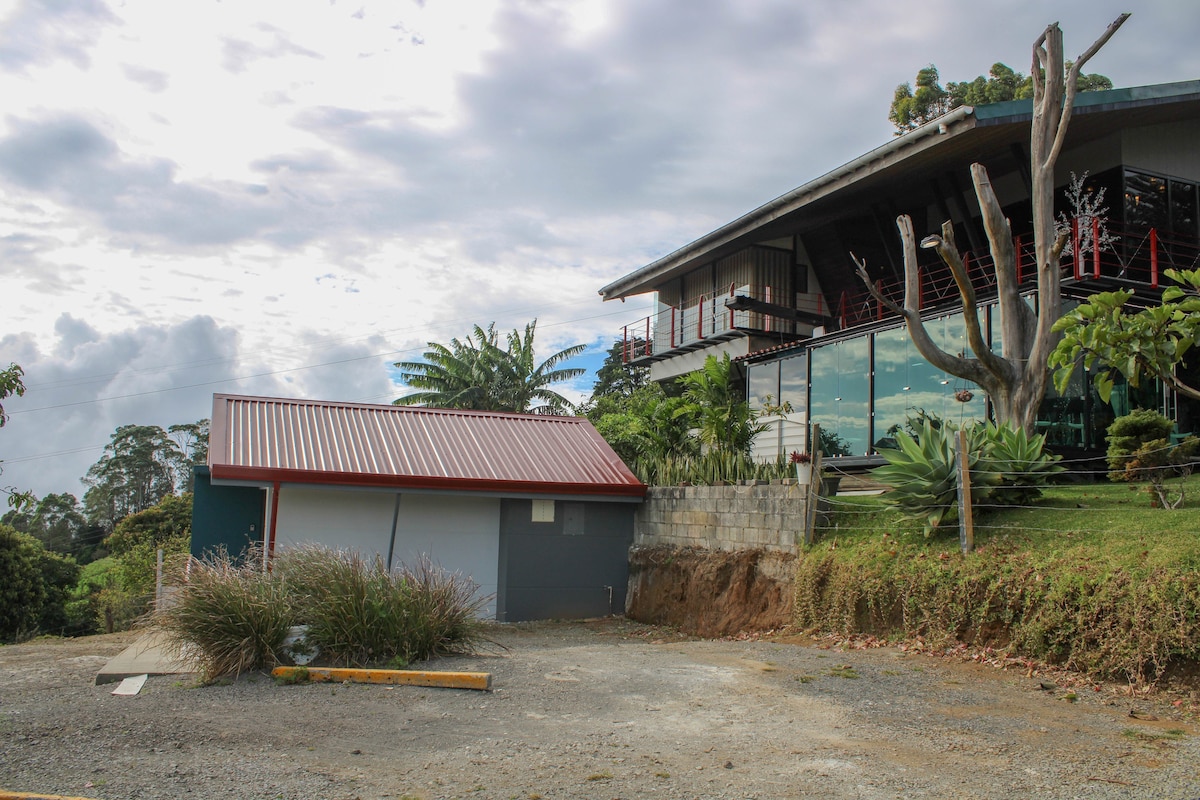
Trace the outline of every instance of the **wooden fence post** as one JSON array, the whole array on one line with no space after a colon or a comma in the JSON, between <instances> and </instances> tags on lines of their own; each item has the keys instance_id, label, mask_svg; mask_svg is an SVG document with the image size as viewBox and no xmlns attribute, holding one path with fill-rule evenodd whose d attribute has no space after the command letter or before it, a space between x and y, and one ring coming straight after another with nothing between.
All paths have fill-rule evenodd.
<instances>
[{"instance_id":1,"label":"wooden fence post","mask_svg":"<svg viewBox=\"0 0 1200 800\"><path fill-rule=\"evenodd\" d=\"M803 542L806 547L811 546L815 539L816 510L819 502L821 483L821 468L820 427L816 422L811 425L809 440L806 444L806 449L810 451L812 469L810 481L806 494L805 522L803 536Z\"/></svg>"},{"instance_id":2,"label":"wooden fence post","mask_svg":"<svg viewBox=\"0 0 1200 800\"><path fill-rule=\"evenodd\" d=\"M973 524L970 480L966 439L966 432L961 429L957 431L956 448L956 464L958 476L957 487L960 542L961 549L964 554L972 552L973 548Z\"/></svg>"}]
</instances>

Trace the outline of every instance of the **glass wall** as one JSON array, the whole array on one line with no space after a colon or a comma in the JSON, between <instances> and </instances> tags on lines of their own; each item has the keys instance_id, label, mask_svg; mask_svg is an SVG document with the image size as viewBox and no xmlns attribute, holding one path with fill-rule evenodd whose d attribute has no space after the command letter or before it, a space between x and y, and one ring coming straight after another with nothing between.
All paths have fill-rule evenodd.
<instances>
[{"instance_id":1,"label":"glass wall","mask_svg":"<svg viewBox=\"0 0 1200 800\"><path fill-rule=\"evenodd\" d=\"M760 413L768 406L791 408L785 413L774 413L763 416L759 421L769 427L757 437L754 444L754 455L759 458L771 459L787 455L793 451L806 451L807 399L807 354L802 353L782 360L749 365L747 369L748 400L753 410Z\"/></svg>"},{"instance_id":2,"label":"glass wall","mask_svg":"<svg viewBox=\"0 0 1200 800\"><path fill-rule=\"evenodd\" d=\"M823 432L823 449L826 455L863 455L869 451L869 424L870 376L869 335L814 348L810 352L810 420L820 425Z\"/></svg>"},{"instance_id":3,"label":"glass wall","mask_svg":"<svg viewBox=\"0 0 1200 800\"><path fill-rule=\"evenodd\" d=\"M756 441L755 455L772 458L798 450L812 450L804 440L808 421L819 423L822 429L825 455L863 455L894 445L893 433L904 429L907 419L923 411L961 425L988 419L985 393L972 383L936 369L917 352L906 327L902 326L816 347L778 361L750 365L748 369L748 396L753 407L761 410L770 395L772 404L790 403L792 412L766 420L772 427ZM1135 407L1157 408L1161 403L1160 389L1151 381L1136 391L1119 381L1108 404L1102 401L1081 370L1060 396L1050 383L1035 427L1046 436L1050 447L1104 450L1106 429L1113 419ZM925 321L926 330L937 345L949 353L970 355L962 313ZM982 309L985 337L990 331L993 351L1000 351L1000 333L995 304ZM1189 427L1200 428L1200 412L1195 412L1195 420L1188 416ZM1067 310L1075 303L1066 301Z\"/></svg>"},{"instance_id":4,"label":"glass wall","mask_svg":"<svg viewBox=\"0 0 1200 800\"><path fill-rule=\"evenodd\" d=\"M962 424L986 418L986 399L984 393L974 384L938 370L923 358L912 343L907 326L879 332L875 336L874 449L894 446L893 436L896 431L904 429L907 419L923 412ZM961 314L925 321L926 329L936 344L948 353L970 355L965 333L965 323Z\"/></svg>"}]
</instances>

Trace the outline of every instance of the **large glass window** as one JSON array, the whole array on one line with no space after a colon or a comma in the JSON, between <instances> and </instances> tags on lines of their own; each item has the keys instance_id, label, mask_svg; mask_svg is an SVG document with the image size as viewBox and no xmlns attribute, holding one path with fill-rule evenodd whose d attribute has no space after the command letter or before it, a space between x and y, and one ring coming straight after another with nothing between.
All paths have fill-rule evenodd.
<instances>
[{"instance_id":1,"label":"large glass window","mask_svg":"<svg viewBox=\"0 0 1200 800\"><path fill-rule=\"evenodd\" d=\"M869 408L869 337L865 336L812 349L810 353L810 419L820 425L825 437L823 442L826 455L862 455L868 452Z\"/></svg>"},{"instance_id":2,"label":"large glass window","mask_svg":"<svg viewBox=\"0 0 1200 800\"><path fill-rule=\"evenodd\" d=\"M748 400L749 404L754 411L761 411L768 403L768 397L771 404L780 403L779 374L779 362L774 361L757 364L751 364L747 370Z\"/></svg>"},{"instance_id":3,"label":"large glass window","mask_svg":"<svg viewBox=\"0 0 1200 800\"><path fill-rule=\"evenodd\" d=\"M1180 237L1184 237L1194 239L1197 235L1197 210L1196 185L1187 182L1172 180L1170 184L1171 224L1173 233Z\"/></svg>"},{"instance_id":4,"label":"large glass window","mask_svg":"<svg viewBox=\"0 0 1200 800\"><path fill-rule=\"evenodd\" d=\"M894 433L904 428L908 418L924 413L953 421L958 424L986 418L986 400L982 391L974 384L937 369L923 358L912 343L907 326L877 333L875 339L874 449L892 446ZM926 329L936 344L950 354L971 356L967 343L963 315L957 314L926 321Z\"/></svg>"},{"instance_id":5,"label":"large glass window","mask_svg":"<svg viewBox=\"0 0 1200 800\"><path fill-rule=\"evenodd\" d=\"M935 369L929 364L926 381L922 385L924 390L931 390L935 382L938 389L939 401L935 407L925 409L960 424L972 421L986 419L986 402L984 394L975 383ZM965 319L962 312L930 321L927 326L935 342L946 352L967 357L973 356L967 340Z\"/></svg>"},{"instance_id":6,"label":"large glass window","mask_svg":"<svg viewBox=\"0 0 1200 800\"><path fill-rule=\"evenodd\" d=\"M1128 227L1137 230L1147 230L1153 228L1166 229L1169 225L1169 216L1167 200L1167 181L1162 178L1141 173L1130 171L1126 174L1124 197L1125 220Z\"/></svg>"},{"instance_id":7,"label":"large glass window","mask_svg":"<svg viewBox=\"0 0 1200 800\"><path fill-rule=\"evenodd\" d=\"M781 402L789 404L792 410L784 418L780 438L780 453L785 454L795 451L808 451L808 445L806 441L807 429L808 355L803 353L783 360L779 364L780 370L779 381Z\"/></svg>"},{"instance_id":8,"label":"large glass window","mask_svg":"<svg viewBox=\"0 0 1200 800\"><path fill-rule=\"evenodd\" d=\"M896 430L903 429L907 418L915 412L916 407L926 402L922 396L921 386L914 383L914 376L922 374L927 365L912 344L907 328L902 327L876 333L875 338L875 358L874 449L894 446L893 436Z\"/></svg>"}]
</instances>

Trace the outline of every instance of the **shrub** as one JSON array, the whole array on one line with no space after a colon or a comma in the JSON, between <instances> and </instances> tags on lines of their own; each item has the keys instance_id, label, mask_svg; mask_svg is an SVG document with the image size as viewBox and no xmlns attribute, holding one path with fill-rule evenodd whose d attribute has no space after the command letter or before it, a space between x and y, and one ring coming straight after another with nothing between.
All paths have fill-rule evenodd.
<instances>
[{"instance_id":1,"label":"shrub","mask_svg":"<svg viewBox=\"0 0 1200 800\"><path fill-rule=\"evenodd\" d=\"M261 571L261 553L251 555L237 563L223 553L191 564L190 577L170 606L155 613L155 620L172 637L180 654L199 663L202 680L209 682L222 675L271 666L288 660L284 642L292 626L307 625L303 645L318 648L320 661L341 666L372 666L405 664L442 653L470 651L484 641L484 625L477 615L489 598L477 595L478 586L467 578L442 571L427 561L389 572L379 558L369 562L357 553L306 546L285 550L274 560L271 572Z\"/></svg>"},{"instance_id":2,"label":"shrub","mask_svg":"<svg viewBox=\"0 0 1200 800\"><path fill-rule=\"evenodd\" d=\"M414 567L389 572L380 558L369 562L357 553L306 546L283 551L275 562L275 572L287 586L297 624L308 625L305 641L319 650L322 658L338 664L357 666L421 660L442 652L468 650L481 639L482 631L477 615L487 598L476 597L477 586L467 579L441 571L424 559Z\"/></svg>"},{"instance_id":3,"label":"shrub","mask_svg":"<svg viewBox=\"0 0 1200 800\"><path fill-rule=\"evenodd\" d=\"M711 485L721 482L732 483L745 480L770 480L795 476L793 469L784 459L762 462L744 453L713 450L699 455L671 455L637 458L631 468L644 484L658 486L670 486L685 483L696 485Z\"/></svg>"},{"instance_id":4,"label":"shrub","mask_svg":"<svg viewBox=\"0 0 1200 800\"><path fill-rule=\"evenodd\" d=\"M221 676L275 665L292 621L292 610L282 581L272 573L256 569L254 557L237 564L226 553L218 552L201 561L193 562L188 581L176 595L173 602L155 613L154 620L171 637L180 656L197 662L202 682L211 682Z\"/></svg>"},{"instance_id":5,"label":"shrub","mask_svg":"<svg viewBox=\"0 0 1200 800\"><path fill-rule=\"evenodd\" d=\"M1152 507L1177 508L1183 503L1184 495L1182 482L1175 499L1170 499L1165 482L1168 478L1189 475L1200 450L1200 440L1190 435L1177 445L1172 445L1170 439L1175 425L1170 419L1155 411L1144 409L1136 409L1129 414L1118 418L1109 426L1107 438L1109 444L1107 455L1111 481L1148 482Z\"/></svg>"},{"instance_id":6,"label":"shrub","mask_svg":"<svg viewBox=\"0 0 1200 800\"><path fill-rule=\"evenodd\" d=\"M33 537L19 532L7 525L0 524L0 641L22 640L41 632L62 633L66 626L65 604L70 586L74 584L79 568L72 559L45 550L41 543Z\"/></svg>"}]
</instances>

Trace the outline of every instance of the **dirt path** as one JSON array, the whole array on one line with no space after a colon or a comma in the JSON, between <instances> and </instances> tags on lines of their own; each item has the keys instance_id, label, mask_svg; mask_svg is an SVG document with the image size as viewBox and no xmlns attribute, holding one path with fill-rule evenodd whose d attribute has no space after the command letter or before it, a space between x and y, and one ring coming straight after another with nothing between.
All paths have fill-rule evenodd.
<instances>
[{"instance_id":1,"label":"dirt path","mask_svg":"<svg viewBox=\"0 0 1200 800\"><path fill-rule=\"evenodd\" d=\"M1200 798L1200 737L1190 724L1169 718L1170 708L1133 702L1113 689L1078 691L1071 703L1064 688L1042 689L1042 678L885 649L844 652L784 642L686 640L665 631L619 620L513 626L496 630L507 652L444 661L445 668L491 671L494 692L356 685L278 686L262 675L204 689L177 677L151 678L137 697L115 697L91 683L99 666L128 640L116 636L0 647L0 788L100 798L645 798L964 798Z\"/></svg>"}]
</instances>

